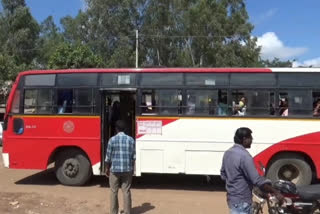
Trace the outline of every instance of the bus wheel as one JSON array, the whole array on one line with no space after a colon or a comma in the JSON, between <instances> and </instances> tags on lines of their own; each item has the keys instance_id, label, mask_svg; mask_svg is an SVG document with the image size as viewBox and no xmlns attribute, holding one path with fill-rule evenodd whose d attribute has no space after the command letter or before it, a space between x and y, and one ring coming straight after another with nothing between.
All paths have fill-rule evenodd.
<instances>
[{"instance_id":1,"label":"bus wheel","mask_svg":"<svg viewBox=\"0 0 320 214\"><path fill-rule=\"evenodd\" d=\"M312 179L312 171L310 166L301 156L294 154L285 154L287 155L282 155L276 158L271 164L267 172L267 177L273 181L280 180L287 180L292 182L296 184L297 186L308 185L311 183Z\"/></svg>"},{"instance_id":2,"label":"bus wheel","mask_svg":"<svg viewBox=\"0 0 320 214\"><path fill-rule=\"evenodd\" d=\"M65 185L74 186L80 186L85 184L90 178L92 174L92 170L90 162L86 156L82 151L75 149L69 149L63 151L58 154L55 164L55 170L57 179L63 184Z\"/></svg>"}]
</instances>

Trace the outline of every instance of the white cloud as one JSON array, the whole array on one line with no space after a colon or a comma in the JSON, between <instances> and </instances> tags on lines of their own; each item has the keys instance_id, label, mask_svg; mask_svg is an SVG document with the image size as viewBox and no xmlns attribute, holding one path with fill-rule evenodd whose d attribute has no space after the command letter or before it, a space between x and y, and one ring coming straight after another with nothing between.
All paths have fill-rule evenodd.
<instances>
[{"instance_id":1,"label":"white cloud","mask_svg":"<svg viewBox=\"0 0 320 214\"><path fill-rule=\"evenodd\" d=\"M258 16L258 17L254 19L254 25L257 25L263 22L264 22L275 15L277 13L278 9L279 8L272 8Z\"/></svg>"},{"instance_id":2,"label":"white cloud","mask_svg":"<svg viewBox=\"0 0 320 214\"><path fill-rule=\"evenodd\" d=\"M271 60L275 58L278 58L282 60L286 60L294 58L301 55L305 53L308 49L304 47L289 47L284 45L283 43L277 36L274 32L268 32L257 38L257 45L262 47L261 48L261 55L262 59L267 59Z\"/></svg>"},{"instance_id":3,"label":"white cloud","mask_svg":"<svg viewBox=\"0 0 320 214\"><path fill-rule=\"evenodd\" d=\"M299 62L297 61L293 62L293 67L300 67L300 66L304 67L308 67L312 66L313 67L320 67L320 57L312 59L311 59L303 61L304 62Z\"/></svg>"}]
</instances>

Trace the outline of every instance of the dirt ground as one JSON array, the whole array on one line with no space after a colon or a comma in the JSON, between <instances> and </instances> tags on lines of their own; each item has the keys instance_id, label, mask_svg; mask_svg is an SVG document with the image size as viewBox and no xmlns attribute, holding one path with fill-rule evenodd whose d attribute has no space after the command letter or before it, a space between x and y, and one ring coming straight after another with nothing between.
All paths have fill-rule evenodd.
<instances>
[{"instance_id":1,"label":"dirt ground","mask_svg":"<svg viewBox=\"0 0 320 214\"><path fill-rule=\"evenodd\" d=\"M63 214L104 214L109 213L109 189L106 178L102 176L96 176L91 180L89 184L83 187L72 187L64 186L58 183L52 170L43 171L4 169L1 154L0 165L0 214ZM133 202L132 207L132 214L211 214L228 213L225 197L224 185L218 177L215 180L214 184L207 183L205 176L165 175L142 175L144 176L134 178L132 189L132 198ZM122 196L119 190L120 210L122 207ZM2 147L0 147L0 155L2 152Z\"/></svg>"}]
</instances>

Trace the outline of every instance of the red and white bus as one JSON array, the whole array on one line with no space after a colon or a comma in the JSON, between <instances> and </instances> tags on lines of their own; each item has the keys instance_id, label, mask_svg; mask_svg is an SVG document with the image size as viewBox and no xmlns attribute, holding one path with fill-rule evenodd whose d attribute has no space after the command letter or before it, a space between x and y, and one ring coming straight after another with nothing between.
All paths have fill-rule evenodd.
<instances>
[{"instance_id":1,"label":"red and white bus","mask_svg":"<svg viewBox=\"0 0 320 214\"><path fill-rule=\"evenodd\" d=\"M86 69L26 71L19 74L12 88L8 101L5 115L3 145L3 160L6 167L14 169L45 169L54 162L57 179L62 183L68 185L84 185L92 175L102 175L105 167L104 162L107 141L114 133L114 122L119 119L124 120L128 125L127 133L136 139L136 175L139 176L143 173L169 173L219 175L223 153L232 146L235 129L242 127L248 127L253 130L254 142L250 151L258 165L259 161L267 167L267 176L273 179L284 179L291 180L298 184L309 184L315 178L320 178L320 119L317 104L320 99L320 69L316 68L148 68L144 69Z\"/></svg>"}]
</instances>

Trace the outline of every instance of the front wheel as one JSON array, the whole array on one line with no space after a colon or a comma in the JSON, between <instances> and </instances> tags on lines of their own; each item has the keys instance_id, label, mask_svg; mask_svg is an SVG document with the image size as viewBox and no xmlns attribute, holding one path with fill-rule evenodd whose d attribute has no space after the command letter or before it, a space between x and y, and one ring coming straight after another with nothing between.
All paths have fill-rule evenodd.
<instances>
[{"instance_id":1,"label":"front wheel","mask_svg":"<svg viewBox=\"0 0 320 214\"><path fill-rule=\"evenodd\" d=\"M281 180L285 180L290 181L294 183L298 186L308 185L311 183L312 179L312 171L310 166L301 156L294 154L285 154L276 158L272 163L267 172L267 177L273 181Z\"/></svg>"},{"instance_id":2,"label":"front wheel","mask_svg":"<svg viewBox=\"0 0 320 214\"><path fill-rule=\"evenodd\" d=\"M89 180L92 175L92 171L91 164L87 157L81 150L75 149L68 149L59 153L57 156L55 164L56 177L62 184L72 186L79 186L83 185Z\"/></svg>"}]
</instances>

